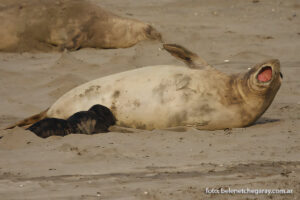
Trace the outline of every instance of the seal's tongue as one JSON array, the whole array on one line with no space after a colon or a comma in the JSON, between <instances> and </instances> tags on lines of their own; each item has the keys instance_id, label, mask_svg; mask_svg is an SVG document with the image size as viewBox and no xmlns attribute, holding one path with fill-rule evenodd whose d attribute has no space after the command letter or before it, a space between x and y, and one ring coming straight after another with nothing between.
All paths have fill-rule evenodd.
<instances>
[{"instance_id":1,"label":"seal's tongue","mask_svg":"<svg viewBox=\"0 0 300 200\"><path fill-rule=\"evenodd\" d=\"M265 67L262 69L261 70L258 75L258 80L262 82L266 82L270 80L271 80L272 76L272 68L270 67Z\"/></svg>"}]
</instances>

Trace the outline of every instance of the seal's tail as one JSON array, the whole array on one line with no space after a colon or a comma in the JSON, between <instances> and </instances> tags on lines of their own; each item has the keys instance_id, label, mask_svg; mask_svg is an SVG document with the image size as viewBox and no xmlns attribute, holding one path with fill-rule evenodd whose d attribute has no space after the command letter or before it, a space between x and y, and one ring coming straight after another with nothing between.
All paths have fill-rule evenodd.
<instances>
[{"instance_id":1,"label":"seal's tail","mask_svg":"<svg viewBox=\"0 0 300 200\"><path fill-rule=\"evenodd\" d=\"M6 128L4 129L11 129L17 126L21 127L24 126L31 124L32 124L45 118L46 118L46 114L49 108L47 108L47 109L43 111L40 113L36 114L18 122L17 123Z\"/></svg>"}]
</instances>

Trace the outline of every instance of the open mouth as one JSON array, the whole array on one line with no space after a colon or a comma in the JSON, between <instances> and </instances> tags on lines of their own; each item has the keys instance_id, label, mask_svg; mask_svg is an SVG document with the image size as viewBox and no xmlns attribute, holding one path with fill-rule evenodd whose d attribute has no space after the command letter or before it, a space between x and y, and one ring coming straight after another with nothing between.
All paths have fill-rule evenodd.
<instances>
[{"instance_id":1,"label":"open mouth","mask_svg":"<svg viewBox=\"0 0 300 200\"><path fill-rule=\"evenodd\" d=\"M262 68L259 72L257 76L257 79L261 82L267 82L271 80L272 78L272 68L270 66L266 66Z\"/></svg>"}]
</instances>

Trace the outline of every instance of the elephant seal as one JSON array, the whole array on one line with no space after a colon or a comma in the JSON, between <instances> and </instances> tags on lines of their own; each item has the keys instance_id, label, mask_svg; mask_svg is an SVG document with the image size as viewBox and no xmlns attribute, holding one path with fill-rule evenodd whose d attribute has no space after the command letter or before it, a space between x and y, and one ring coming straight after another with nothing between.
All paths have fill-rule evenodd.
<instances>
[{"instance_id":1,"label":"elephant seal","mask_svg":"<svg viewBox=\"0 0 300 200\"><path fill-rule=\"evenodd\" d=\"M61 51L65 49L74 50L87 47L96 48L125 48L130 47L143 40L162 40L161 34L150 25L146 23L133 19L126 18L118 16L97 6L90 2L83 0L4 0L0 6L0 51L16 52L33 51Z\"/></svg>"},{"instance_id":2,"label":"elephant seal","mask_svg":"<svg viewBox=\"0 0 300 200\"><path fill-rule=\"evenodd\" d=\"M85 134L92 134L97 133L108 132L109 127L115 124L116 120L112 113L107 107L98 104L93 106L87 111L81 111L74 114L66 120L62 119L54 118L46 118L39 121L30 126L27 130L34 132L38 137L46 138L53 135L64 136L72 133Z\"/></svg>"},{"instance_id":3,"label":"elephant seal","mask_svg":"<svg viewBox=\"0 0 300 200\"><path fill-rule=\"evenodd\" d=\"M252 124L265 112L272 102L281 85L282 77L280 70L280 62L276 59L269 60L255 66L245 73L228 75L214 68L196 54L179 45L171 44L164 44L164 48L174 56L185 62L187 66L160 65L156 66L150 66L115 74L104 77L88 82L73 89L62 96L48 109L38 114L28 118L10 127L21 126L32 123L47 117L53 117L62 119L66 119L76 112L84 110L95 104L101 104L109 108L117 119L117 125L133 128L152 130L180 126L190 126L204 130L212 130L239 127L244 127Z\"/></svg>"}]
</instances>

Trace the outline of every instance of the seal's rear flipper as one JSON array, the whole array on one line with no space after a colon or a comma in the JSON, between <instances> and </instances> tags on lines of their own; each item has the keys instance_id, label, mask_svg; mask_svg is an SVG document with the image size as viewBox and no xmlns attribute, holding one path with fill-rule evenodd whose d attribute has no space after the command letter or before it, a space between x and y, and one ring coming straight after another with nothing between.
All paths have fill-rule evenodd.
<instances>
[{"instance_id":1,"label":"seal's rear flipper","mask_svg":"<svg viewBox=\"0 0 300 200\"><path fill-rule=\"evenodd\" d=\"M41 120L45 118L46 118L46 114L49 108L47 108L47 109L38 114L31 116L20 121L15 124L10 126L4 129L11 129L17 126L21 127L32 124Z\"/></svg>"},{"instance_id":2,"label":"seal's rear flipper","mask_svg":"<svg viewBox=\"0 0 300 200\"><path fill-rule=\"evenodd\" d=\"M163 40L161 34L152 26L148 24L146 28L144 29L145 31L146 37L151 40L158 40L159 42L163 42Z\"/></svg>"},{"instance_id":3,"label":"seal's rear flipper","mask_svg":"<svg viewBox=\"0 0 300 200\"><path fill-rule=\"evenodd\" d=\"M38 136L44 138L46 138L53 135L62 136L64 136L70 134L72 131L67 121L62 119L52 118L46 118L40 121L39 121L32 125L28 128L25 130L29 130L34 133Z\"/></svg>"},{"instance_id":4,"label":"seal's rear flipper","mask_svg":"<svg viewBox=\"0 0 300 200\"><path fill-rule=\"evenodd\" d=\"M179 59L185 62L190 68L201 69L207 69L212 68L206 61L201 58L196 54L181 46L176 44L163 44L163 48L169 52L170 54Z\"/></svg>"}]
</instances>

